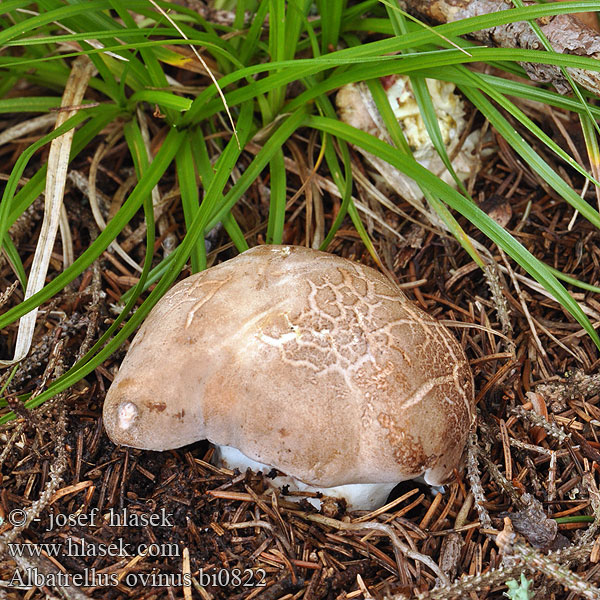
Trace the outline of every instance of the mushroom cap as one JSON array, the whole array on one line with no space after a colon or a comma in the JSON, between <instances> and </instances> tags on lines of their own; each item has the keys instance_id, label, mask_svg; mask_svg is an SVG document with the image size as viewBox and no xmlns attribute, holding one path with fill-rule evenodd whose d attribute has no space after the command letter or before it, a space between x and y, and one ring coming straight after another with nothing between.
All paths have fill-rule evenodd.
<instances>
[{"instance_id":1,"label":"mushroom cap","mask_svg":"<svg viewBox=\"0 0 600 600\"><path fill-rule=\"evenodd\" d=\"M202 439L236 448L251 459L272 466L310 485L328 487L356 483L398 482L424 474L428 484L442 484L458 466L474 416L473 378L462 348L447 328L414 305L395 284L373 269L330 254L295 246L260 246L178 283L154 307L135 337L105 400L104 421L108 435L117 444L152 450L173 449Z\"/></svg>"}]
</instances>

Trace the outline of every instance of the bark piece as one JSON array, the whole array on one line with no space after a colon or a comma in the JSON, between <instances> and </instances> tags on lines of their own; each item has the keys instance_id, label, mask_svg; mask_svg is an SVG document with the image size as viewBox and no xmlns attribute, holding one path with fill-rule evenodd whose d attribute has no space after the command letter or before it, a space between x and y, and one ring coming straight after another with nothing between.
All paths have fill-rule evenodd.
<instances>
[{"instance_id":1,"label":"bark piece","mask_svg":"<svg viewBox=\"0 0 600 600\"><path fill-rule=\"evenodd\" d=\"M574 15L563 14L537 20L541 29L556 52L565 53L596 59L600 58L600 34L586 25ZM450 22L499 11L514 8L513 3L503 0L399 0L400 6L412 13L441 23ZM473 32L470 36L486 44L504 47L543 50L542 45L536 34L527 22L523 21ZM542 82L551 82L560 93L568 93L571 89L558 66L540 64L521 63L532 80ZM600 77L598 73L586 70L569 68L568 71L575 81L593 93L600 94Z\"/></svg>"},{"instance_id":2,"label":"bark piece","mask_svg":"<svg viewBox=\"0 0 600 600\"><path fill-rule=\"evenodd\" d=\"M525 537L532 546L543 551L556 550L568 546L569 542L562 534L558 532L558 526L556 521L547 517L540 503L528 494L524 494L522 498L527 507L514 513L502 513L498 516L508 516L517 532Z\"/></svg>"}]
</instances>

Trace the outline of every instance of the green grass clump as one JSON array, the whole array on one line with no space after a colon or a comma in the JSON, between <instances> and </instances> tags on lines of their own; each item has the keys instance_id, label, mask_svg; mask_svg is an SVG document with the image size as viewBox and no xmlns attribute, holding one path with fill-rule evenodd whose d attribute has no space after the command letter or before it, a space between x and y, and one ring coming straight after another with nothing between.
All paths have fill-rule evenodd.
<instances>
[{"instance_id":1,"label":"green grass clump","mask_svg":"<svg viewBox=\"0 0 600 600\"><path fill-rule=\"evenodd\" d=\"M462 215L500 247L559 301L600 346L600 340L584 313L557 278L577 283L548 267L477 207L461 185L457 191L414 161L388 108L381 106L394 146L338 121L330 96L339 85L368 80L377 100L378 78L393 74L409 74L428 130L445 163L449 166L424 78L451 80L540 177L585 218L600 228L600 215L557 175L511 125L499 106L576 171L590 176L512 102L511 97L532 99L579 113L588 122L600 113L586 98L565 98L552 91L469 70L468 64L485 61L511 73L522 73L519 60L598 71L598 63L590 59L540 51L479 47L459 36L508 22L586 9L587 2L534 5L435 27L425 26L384 2L369 0L357 3L299 0L239 0L232 4L235 15L231 25L212 24L190 9L164 1L133 0L126 5L115 0L5 0L0 9L0 113L49 113L59 106L73 57L87 55L98 71L89 82L97 100L29 147L13 167L0 204L0 242L24 286L27 273L8 235L9 228L44 190L46 172L43 166L21 186L21 177L35 152L66 131L75 130L70 160L88 152L107 126L120 126L137 175L137 184L113 219L83 253L40 291L0 316L1 329L50 299L89 267L141 210L147 226L146 254L138 284L125 295L125 307L110 328L72 368L34 399L22 398L31 409L91 373L132 333L190 260L194 272L206 267L205 235L220 221L239 252L247 248L244 232L232 210L255 179L267 168L270 176L270 205L266 242L282 243L288 189L283 147L298 130L318 136L329 171L342 197L341 209L322 245L325 249L348 214L366 244L370 243L351 196L353 187L349 143L365 149L419 182L430 203L477 262L481 260L451 212ZM186 234L173 253L155 265L153 251L155 239L152 190L166 173L173 168L177 175ZM170 69L198 60L184 51L191 45L214 66L219 82L197 91L176 87L167 75ZM149 108L161 114L169 132L150 164L138 112ZM231 173L247 145L259 131L262 146L235 182ZM44 89L47 95L30 98L6 97L20 79ZM211 161L208 138L219 146L218 159ZM134 313L134 307L151 282L157 283ZM287 90L292 83L299 92L291 99ZM0 420L4 423L14 415L6 413ZM374 41L364 42L365 30Z\"/></svg>"}]
</instances>

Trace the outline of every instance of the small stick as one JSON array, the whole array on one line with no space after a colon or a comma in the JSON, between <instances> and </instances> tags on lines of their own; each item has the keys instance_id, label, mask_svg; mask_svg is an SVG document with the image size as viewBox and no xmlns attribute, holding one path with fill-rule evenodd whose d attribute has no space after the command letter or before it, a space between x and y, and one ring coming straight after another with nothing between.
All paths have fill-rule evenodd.
<instances>
[{"instance_id":1,"label":"small stick","mask_svg":"<svg viewBox=\"0 0 600 600\"><path fill-rule=\"evenodd\" d=\"M450 583L447 577L441 570L435 561L430 557L413 550L401 541L392 527L382 523L376 522L348 523L334 519L318 514L303 513L302 516L307 520L322 524L339 530L358 531L366 529L369 530L378 530L388 535L393 545L406 556L422 563L429 567L436 575L444 585L449 585Z\"/></svg>"}]
</instances>

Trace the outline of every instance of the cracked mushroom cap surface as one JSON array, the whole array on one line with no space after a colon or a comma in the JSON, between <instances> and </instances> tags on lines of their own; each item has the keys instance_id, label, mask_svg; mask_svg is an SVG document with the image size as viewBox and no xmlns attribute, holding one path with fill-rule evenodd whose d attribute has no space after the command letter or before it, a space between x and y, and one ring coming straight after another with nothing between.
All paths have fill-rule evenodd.
<instances>
[{"instance_id":1,"label":"cracked mushroom cap surface","mask_svg":"<svg viewBox=\"0 0 600 600\"><path fill-rule=\"evenodd\" d=\"M447 328L413 304L395 284L373 269L331 254L294 246L257 246L236 257L177 283L155 306L136 335L105 400L103 417L108 436L117 444L152 450L173 449L202 439L236 448L250 458L274 467L309 484L324 487L356 483L393 483L423 475L428 483L436 485L448 480L459 463L475 413L472 374L461 346Z\"/></svg>"}]
</instances>

